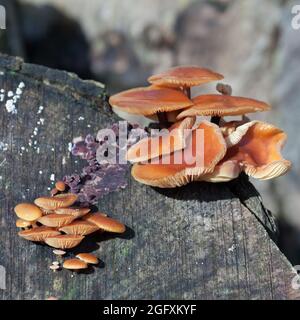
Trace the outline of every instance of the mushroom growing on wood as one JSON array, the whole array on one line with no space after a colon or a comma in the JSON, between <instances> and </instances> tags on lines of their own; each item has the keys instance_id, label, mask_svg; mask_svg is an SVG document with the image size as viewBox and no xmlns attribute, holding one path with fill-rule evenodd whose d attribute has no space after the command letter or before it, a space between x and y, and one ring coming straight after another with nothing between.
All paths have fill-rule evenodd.
<instances>
[{"instance_id":1,"label":"mushroom growing on wood","mask_svg":"<svg viewBox=\"0 0 300 320\"><path fill-rule=\"evenodd\" d=\"M62 181L58 181L55 183L55 187L58 191L62 192L65 191L66 187L65 183Z\"/></svg>"},{"instance_id":2,"label":"mushroom growing on wood","mask_svg":"<svg viewBox=\"0 0 300 320\"><path fill-rule=\"evenodd\" d=\"M45 241L46 238L54 236L60 235L60 232L52 228L43 226L41 227L37 227L32 229L20 231L18 234L21 237L27 240L41 242L41 241Z\"/></svg>"},{"instance_id":3,"label":"mushroom growing on wood","mask_svg":"<svg viewBox=\"0 0 300 320\"><path fill-rule=\"evenodd\" d=\"M184 91L188 90L188 97L189 95L189 91L190 87L200 85L206 83L223 79L223 75L217 73L213 71L208 69L195 66L179 66L170 69L166 71L152 76L147 79L152 84L159 86L166 87L183 88Z\"/></svg>"},{"instance_id":4,"label":"mushroom growing on wood","mask_svg":"<svg viewBox=\"0 0 300 320\"><path fill-rule=\"evenodd\" d=\"M283 131L272 125L259 121L252 121L237 128L232 134L239 132L236 136L239 137L238 142L229 148L223 160L224 162L229 160L234 161L238 161L242 167L243 171L250 176L258 179L265 180L277 177L287 172L291 166L291 162L283 158L280 152L284 144L287 137ZM230 141L230 136L228 138Z\"/></svg>"},{"instance_id":5,"label":"mushroom growing on wood","mask_svg":"<svg viewBox=\"0 0 300 320\"><path fill-rule=\"evenodd\" d=\"M165 88L154 86L147 87L137 88L121 92L110 97L109 102L111 106L125 112L132 114L148 116L157 115L161 123L165 124L167 120L166 112L170 112L183 109L193 104L191 100L181 91L169 88Z\"/></svg>"},{"instance_id":6,"label":"mushroom growing on wood","mask_svg":"<svg viewBox=\"0 0 300 320\"><path fill-rule=\"evenodd\" d=\"M99 227L94 224L87 221L83 221L79 220L78 221L74 221L71 223L60 228L59 227L59 231L61 231L67 234L82 235L87 235L99 230Z\"/></svg>"},{"instance_id":7,"label":"mushroom growing on wood","mask_svg":"<svg viewBox=\"0 0 300 320\"><path fill-rule=\"evenodd\" d=\"M167 112L182 109L192 105L192 101L184 94L181 91L168 88L163 88L154 86L145 87L132 89L116 94L110 97L109 102L113 107L118 108L126 112L134 114L143 115L151 115L155 114L159 112Z\"/></svg>"},{"instance_id":8,"label":"mushroom growing on wood","mask_svg":"<svg viewBox=\"0 0 300 320\"><path fill-rule=\"evenodd\" d=\"M206 116L217 116L221 117L225 116L242 115L255 112L264 111L270 110L270 106L266 103L258 100L247 98L234 96L214 94L207 94L198 96L192 99L194 105L182 111L177 117L177 119L181 119L188 116L195 116L199 115Z\"/></svg>"},{"instance_id":9,"label":"mushroom growing on wood","mask_svg":"<svg viewBox=\"0 0 300 320\"><path fill-rule=\"evenodd\" d=\"M76 271L88 268L88 267L87 263L81 260L76 258L77 259L71 259L65 260L63 264L63 268Z\"/></svg>"},{"instance_id":10,"label":"mushroom growing on wood","mask_svg":"<svg viewBox=\"0 0 300 320\"><path fill-rule=\"evenodd\" d=\"M21 219L17 219L16 222L16 227L21 228L28 228L32 226L32 222L26 221Z\"/></svg>"},{"instance_id":11,"label":"mushroom growing on wood","mask_svg":"<svg viewBox=\"0 0 300 320\"><path fill-rule=\"evenodd\" d=\"M37 206L42 208L46 210L55 210L59 208L65 208L71 206L75 203L77 199L77 195L71 193L67 193L65 194L59 194L52 197L43 197L37 198L34 202Z\"/></svg>"},{"instance_id":12,"label":"mushroom growing on wood","mask_svg":"<svg viewBox=\"0 0 300 320\"><path fill-rule=\"evenodd\" d=\"M40 208L33 204L29 203L19 203L14 209L15 212L18 217L23 220L27 221L32 222L36 220L41 217L43 213L42 212Z\"/></svg>"},{"instance_id":13,"label":"mushroom growing on wood","mask_svg":"<svg viewBox=\"0 0 300 320\"><path fill-rule=\"evenodd\" d=\"M59 249L69 249L77 246L84 238L84 236L78 235L57 235L55 236L48 237L45 239L45 243L52 247Z\"/></svg>"},{"instance_id":14,"label":"mushroom growing on wood","mask_svg":"<svg viewBox=\"0 0 300 320\"><path fill-rule=\"evenodd\" d=\"M51 227L61 227L70 224L76 217L72 215L62 214L51 214L43 216L42 217L38 219L38 222L46 226Z\"/></svg>"},{"instance_id":15,"label":"mushroom growing on wood","mask_svg":"<svg viewBox=\"0 0 300 320\"><path fill-rule=\"evenodd\" d=\"M83 217L83 219L97 226L101 229L110 232L119 233L123 233L126 229L125 225L118 221L114 219L107 217L100 213L93 213Z\"/></svg>"},{"instance_id":16,"label":"mushroom growing on wood","mask_svg":"<svg viewBox=\"0 0 300 320\"><path fill-rule=\"evenodd\" d=\"M186 141L187 137L185 134L187 129L191 129L195 123L195 117L188 117L180 121L177 122L168 129L167 133L165 132L154 137L145 138L141 140L137 143L132 146L127 152L127 160L134 162L141 162L158 157L162 155L169 154L175 151L183 149L186 147Z\"/></svg>"},{"instance_id":17,"label":"mushroom growing on wood","mask_svg":"<svg viewBox=\"0 0 300 320\"><path fill-rule=\"evenodd\" d=\"M72 207L68 207L70 208L59 208L54 211L57 214L65 214L74 216L75 218L79 218L85 215L90 212L90 208Z\"/></svg>"},{"instance_id":18,"label":"mushroom growing on wood","mask_svg":"<svg viewBox=\"0 0 300 320\"><path fill-rule=\"evenodd\" d=\"M139 164L134 164L132 171L132 175L137 181L149 185L164 188L171 188L181 186L193 181L201 180L202 176L213 171L215 166L224 156L226 152L226 144L221 132L220 128L216 125L207 121L202 121L196 129L194 129L187 142L187 147L183 150L177 151L170 155L168 155L168 159L164 163L164 155L159 161L159 163ZM203 133L202 148L199 148L200 142L197 138L197 129ZM181 159L181 163L178 165L176 159ZM198 163L199 157L202 162Z\"/></svg>"},{"instance_id":19,"label":"mushroom growing on wood","mask_svg":"<svg viewBox=\"0 0 300 320\"><path fill-rule=\"evenodd\" d=\"M89 253L79 253L81 254L77 254L76 257L77 258L89 264L95 264L95 265L99 263L99 259L94 255Z\"/></svg>"}]
</instances>

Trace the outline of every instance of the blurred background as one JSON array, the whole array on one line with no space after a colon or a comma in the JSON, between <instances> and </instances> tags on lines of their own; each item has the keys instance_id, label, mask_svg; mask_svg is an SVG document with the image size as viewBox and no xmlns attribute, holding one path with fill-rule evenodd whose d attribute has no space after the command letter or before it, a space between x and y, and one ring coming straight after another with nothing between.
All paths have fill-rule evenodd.
<instances>
[{"instance_id":1,"label":"blurred background","mask_svg":"<svg viewBox=\"0 0 300 320\"><path fill-rule=\"evenodd\" d=\"M273 107L273 111L254 116L268 121L284 129L288 134L289 138L284 151L285 157L293 161L293 168L289 174L268 182L253 182L262 195L266 206L277 216L280 222L281 233L280 246L293 264L300 264L300 142L300 59L300 30L294 30L291 25L292 15L291 10L298 1L278 0L146 0L91 0L87 1L77 0L0 0L0 4L5 5L7 17L7 30L0 30L0 51L6 53L23 57L25 61L74 72L84 79L95 79L106 84L110 93L145 84L148 76L175 65L192 64L210 68L225 75L225 83L232 84L233 94L255 98L269 102ZM215 87L207 85L191 92L195 94L202 91L213 92Z\"/></svg>"}]
</instances>

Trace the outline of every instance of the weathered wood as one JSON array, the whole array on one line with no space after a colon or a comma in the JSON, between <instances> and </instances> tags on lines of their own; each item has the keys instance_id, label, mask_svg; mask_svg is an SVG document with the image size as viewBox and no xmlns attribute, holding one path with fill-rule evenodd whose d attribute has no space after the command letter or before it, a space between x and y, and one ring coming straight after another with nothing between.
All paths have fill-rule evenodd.
<instances>
[{"instance_id":1,"label":"weathered wood","mask_svg":"<svg viewBox=\"0 0 300 320\"><path fill-rule=\"evenodd\" d=\"M7 113L5 106L5 101L1 102L0 126L0 138L2 149L0 155L0 201L1 233L0 262L7 270L6 290L0 290L0 299L44 299L53 295L61 299L107 299L111 298L142 299L279 299L298 298L299 293L291 288L291 281L295 274L290 264L272 240L266 231L275 239L277 230L272 218L265 210L255 190L245 177L227 184L194 183L178 189L156 189L136 183L128 174L129 186L124 190L110 194L99 201L99 209L125 222L129 229L124 236L118 237L103 235L95 236L80 246L97 253L103 262L93 273L72 276L66 271L51 273L49 267L54 257L49 247L28 242L18 237L13 209L16 203L26 200L31 201L39 195L48 193L51 173L59 178L81 168L81 162L75 163L68 150L68 144L76 136L93 133L118 119L110 113L103 86L91 81L82 81L72 74L25 63L20 59L1 56L0 69L3 73L0 77L1 89L15 91L21 80L26 84L21 97L17 104L17 114ZM44 118L44 124L37 124L40 118ZM42 112L38 114L39 106L44 106ZM37 126L37 135L32 134Z\"/></svg>"}]
</instances>

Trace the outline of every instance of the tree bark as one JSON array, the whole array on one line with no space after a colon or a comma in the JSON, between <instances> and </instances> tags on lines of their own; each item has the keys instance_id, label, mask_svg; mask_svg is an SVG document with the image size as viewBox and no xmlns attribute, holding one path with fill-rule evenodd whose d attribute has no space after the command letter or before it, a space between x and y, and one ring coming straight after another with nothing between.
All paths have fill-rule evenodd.
<instances>
[{"instance_id":1,"label":"tree bark","mask_svg":"<svg viewBox=\"0 0 300 320\"><path fill-rule=\"evenodd\" d=\"M92 251L101 258L102 264L91 273L72 276L70 272L64 270L54 273L48 268L55 258L50 247L25 241L17 236L13 208L18 202L33 201L37 196L49 193L50 178L53 173L57 179L81 169L82 164L70 156L68 145L74 137L95 132L119 120L110 110L104 86L93 81L82 81L74 74L25 63L19 58L0 56L0 88L6 91L0 115L0 167L1 233L0 264L6 268L6 290L0 290L0 299L45 299L51 295L61 299L289 299L299 297L299 292L291 288L291 281L297 274L276 245L277 229L272 215L265 209L257 192L245 175L229 183L214 184L206 183L194 183L177 189L156 189L137 183L128 175L128 187L124 190L112 193L102 198L98 205L99 210L119 219L129 227L124 236L98 235L84 242L76 251ZM6 110L7 92L15 91L22 81L25 85L22 95L15 105L18 113L14 114Z\"/></svg>"}]
</instances>

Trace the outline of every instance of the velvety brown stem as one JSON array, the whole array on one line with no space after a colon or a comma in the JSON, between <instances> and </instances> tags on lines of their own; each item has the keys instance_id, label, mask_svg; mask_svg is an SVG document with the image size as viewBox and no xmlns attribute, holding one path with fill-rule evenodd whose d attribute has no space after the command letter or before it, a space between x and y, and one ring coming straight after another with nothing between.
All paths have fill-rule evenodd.
<instances>
[{"instance_id":1,"label":"velvety brown stem","mask_svg":"<svg viewBox=\"0 0 300 320\"><path fill-rule=\"evenodd\" d=\"M184 87L183 90L184 93L190 100L191 96L191 88L189 87Z\"/></svg>"},{"instance_id":2,"label":"velvety brown stem","mask_svg":"<svg viewBox=\"0 0 300 320\"><path fill-rule=\"evenodd\" d=\"M163 128L167 128L169 126L169 122L168 121L166 112L158 112L157 115L159 122L160 126Z\"/></svg>"},{"instance_id":3,"label":"velvety brown stem","mask_svg":"<svg viewBox=\"0 0 300 320\"><path fill-rule=\"evenodd\" d=\"M221 117L217 116L213 116L212 118L211 116L211 122L215 124L219 125Z\"/></svg>"}]
</instances>

